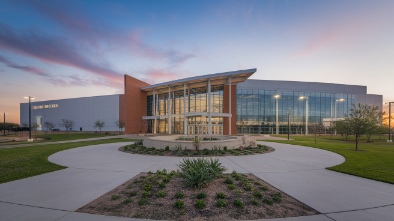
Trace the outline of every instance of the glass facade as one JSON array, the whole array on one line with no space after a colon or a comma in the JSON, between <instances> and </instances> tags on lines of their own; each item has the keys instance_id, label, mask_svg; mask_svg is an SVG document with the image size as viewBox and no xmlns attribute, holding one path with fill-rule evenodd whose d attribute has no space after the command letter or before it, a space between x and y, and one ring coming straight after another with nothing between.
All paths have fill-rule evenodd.
<instances>
[{"instance_id":1,"label":"glass facade","mask_svg":"<svg viewBox=\"0 0 394 221\"><path fill-rule=\"evenodd\" d=\"M195 116L187 117L188 134L208 134L208 117L197 113L205 113L209 112L208 99L208 91L207 87L201 87L199 88L188 88L186 91L186 102L184 107L184 90L171 91L170 94L167 92L157 94L155 100L157 108L156 116L162 116L156 123L156 133L169 133L168 128L168 110L171 114L171 134L184 134L184 115L186 109L186 114L194 114ZM211 113L223 113L223 93L224 85L211 86ZM223 134L223 117L212 117L212 130L213 134ZM147 116L154 116L153 94L147 97ZM153 133L154 120L147 121L148 127L148 133ZM170 111L168 106L169 95L171 97L170 102Z\"/></svg>"},{"instance_id":2,"label":"glass facade","mask_svg":"<svg viewBox=\"0 0 394 221\"><path fill-rule=\"evenodd\" d=\"M345 116L355 102L355 94L329 93L322 93L291 91L265 90L257 90L251 89L237 88L237 133L244 134L276 134L276 113L278 113L279 134L287 134L288 120L290 121L290 133L295 134L301 134L305 133L307 107L308 105L308 126L309 130L317 124L322 123L323 118L341 118Z\"/></svg>"}]
</instances>

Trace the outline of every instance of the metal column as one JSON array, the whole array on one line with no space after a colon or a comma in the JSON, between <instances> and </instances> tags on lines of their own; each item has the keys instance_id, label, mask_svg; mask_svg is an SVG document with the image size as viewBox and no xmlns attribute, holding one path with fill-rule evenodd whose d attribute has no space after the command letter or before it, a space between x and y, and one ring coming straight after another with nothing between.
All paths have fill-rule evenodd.
<instances>
[{"instance_id":1,"label":"metal column","mask_svg":"<svg viewBox=\"0 0 394 221\"><path fill-rule=\"evenodd\" d=\"M153 111L152 115L156 118L154 118L154 124L153 133L156 134L156 122L157 124L156 115L156 99L155 90L153 90L153 100L152 104L153 106L152 110L153 108L152 113Z\"/></svg>"},{"instance_id":2,"label":"metal column","mask_svg":"<svg viewBox=\"0 0 394 221\"><path fill-rule=\"evenodd\" d=\"M278 98L276 98L276 134L279 134L279 121L278 106Z\"/></svg>"},{"instance_id":3,"label":"metal column","mask_svg":"<svg viewBox=\"0 0 394 221\"><path fill-rule=\"evenodd\" d=\"M232 107L231 109L232 103L232 95L231 88L232 84L231 81L231 77L229 77L229 115L230 113L229 120L229 135L232 135L231 126L232 118L231 113Z\"/></svg>"},{"instance_id":4,"label":"metal column","mask_svg":"<svg viewBox=\"0 0 394 221\"><path fill-rule=\"evenodd\" d=\"M186 84L184 84L184 92L183 99L184 115L184 133L186 136L187 132L187 125L186 110Z\"/></svg>"},{"instance_id":5,"label":"metal column","mask_svg":"<svg viewBox=\"0 0 394 221\"><path fill-rule=\"evenodd\" d=\"M168 134L171 134L171 126L172 128L171 121L171 91L169 86L168 91Z\"/></svg>"},{"instance_id":6,"label":"metal column","mask_svg":"<svg viewBox=\"0 0 394 221\"><path fill-rule=\"evenodd\" d=\"M306 97L306 123L305 134L308 135L308 124L309 118L308 120L309 116L309 109L308 111L309 107L309 99L310 98Z\"/></svg>"},{"instance_id":7,"label":"metal column","mask_svg":"<svg viewBox=\"0 0 394 221\"><path fill-rule=\"evenodd\" d=\"M208 134L211 135L212 135L212 127L211 110L211 83L209 78L208 80Z\"/></svg>"}]
</instances>

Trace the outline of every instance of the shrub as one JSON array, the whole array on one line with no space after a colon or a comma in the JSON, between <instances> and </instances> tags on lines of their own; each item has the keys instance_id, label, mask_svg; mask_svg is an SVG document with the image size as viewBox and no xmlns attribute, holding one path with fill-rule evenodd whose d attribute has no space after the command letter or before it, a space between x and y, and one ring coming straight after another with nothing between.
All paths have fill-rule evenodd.
<instances>
[{"instance_id":1,"label":"shrub","mask_svg":"<svg viewBox=\"0 0 394 221\"><path fill-rule=\"evenodd\" d=\"M263 194L260 192L256 191L253 193L253 197L254 196L259 199L262 199L263 198Z\"/></svg>"},{"instance_id":2,"label":"shrub","mask_svg":"<svg viewBox=\"0 0 394 221\"><path fill-rule=\"evenodd\" d=\"M204 201L205 200L200 199L196 201L195 205L198 209L202 209L206 207L206 205Z\"/></svg>"},{"instance_id":3,"label":"shrub","mask_svg":"<svg viewBox=\"0 0 394 221\"><path fill-rule=\"evenodd\" d=\"M130 198L125 199L122 203L124 204L128 204L132 202L132 199Z\"/></svg>"},{"instance_id":4,"label":"shrub","mask_svg":"<svg viewBox=\"0 0 394 221\"><path fill-rule=\"evenodd\" d=\"M175 195L176 200L177 199L181 199L184 198L184 193L182 191L178 191Z\"/></svg>"},{"instance_id":5,"label":"shrub","mask_svg":"<svg viewBox=\"0 0 394 221\"><path fill-rule=\"evenodd\" d=\"M226 186L229 188L227 189L234 190L235 189L235 185L234 184L230 184Z\"/></svg>"},{"instance_id":6,"label":"shrub","mask_svg":"<svg viewBox=\"0 0 394 221\"><path fill-rule=\"evenodd\" d=\"M117 195L116 195L112 195L111 198L111 200L117 200L121 197Z\"/></svg>"},{"instance_id":7,"label":"shrub","mask_svg":"<svg viewBox=\"0 0 394 221\"><path fill-rule=\"evenodd\" d=\"M178 200L174 203L174 207L178 209L183 209L184 207L184 202L182 200Z\"/></svg>"},{"instance_id":8,"label":"shrub","mask_svg":"<svg viewBox=\"0 0 394 221\"><path fill-rule=\"evenodd\" d=\"M259 189L263 191L267 191L268 189L269 188L263 185L258 187L260 188Z\"/></svg>"},{"instance_id":9,"label":"shrub","mask_svg":"<svg viewBox=\"0 0 394 221\"><path fill-rule=\"evenodd\" d=\"M165 177L164 179L163 177L163 182L166 183L167 183L171 180L170 179L169 177Z\"/></svg>"},{"instance_id":10,"label":"shrub","mask_svg":"<svg viewBox=\"0 0 394 221\"><path fill-rule=\"evenodd\" d=\"M167 187L166 186L164 182L160 182L159 184L159 188L163 189L163 188Z\"/></svg>"},{"instance_id":11,"label":"shrub","mask_svg":"<svg viewBox=\"0 0 394 221\"><path fill-rule=\"evenodd\" d=\"M165 146L165 150L168 151L169 151L169 146Z\"/></svg>"},{"instance_id":12,"label":"shrub","mask_svg":"<svg viewBox=\"0 0 394 221\"><path fill-rule=\"evenodd\" d=\"M250 204L255 206L259 205L259 202L257 200L253 199L250 201Z\"/></svg>"},{"instance_id":13,"label":"shrub","mask_svg":"<svg viewBox=\"0 0 394 221\"><path fill-rule=\"evenodd\" d=\"M271 195L273 202L277 203L281 202L282 198L281 193L277 192L278 193L275 193Z\"/></svg>"},{"instance_id":14,"label":"shrub","mask_svg":"<svg viewBox=\"0 0 394 221\"><path fill-rule=\"evenodd\" d=\"M244 206L243 202L239 200L235 200L233 203L234 206L239 208L243 208Z\"/></svg>"},{"instance_id":15,"label":"shrub","mask_svg":"<svg viewBox=\"0 0 394 221\"><path fill-rule=\"evenodd\" d=\"M223 149L225 151L227 151L227 146L224 146Z\"/></svg>"},{"instance_id":16,"label":"shrub","mask_svg":"<svg viewBox=\"0 0 394 221\"><path fill-rule=\"evenodd\" d=\"M268 205L273 205L273 204L272 200L268 199L269 198L265 198L264 197L263 202Z\"/></svg>"},{"instance_id":17,"label":"shrub","mask_svg":"<svg viewBox=\"0 0 394 221\"><path fill-rule=\"evenodd\" d=\"M151 194L151 192L149 191L143 191L141 194L142 197L145 198L150 196Z\"/></svg>"},{"instance_id":18,"label":"shrub","mask_svg":"<svg viewBox=\"0 0 394 221\"><path fill-rule=\"evenodd\" d=\"M148 201L146 198L141 198L138 202L139 207L140 206L145 205L149 202Z\"/></svg>"},{"instance_id":19,"label":"shrub","mask_svg":"<svg viewBox=\"0 0 394 221\"><path fill-rule=\"evenodd\" d=\"M221 164L218 159L212 160L214 159L197 158L199 159L184 159L179 166L181 170L179 175L186 181L186 185L190 187L199 188L218 177L226 170Z\"/></svg>"},{"instance_id":20,"label":"shrub","mask_svg":"<svg viewBox=\"0 0 394 221\"><path fill-rule=\"evenodd\" d=\"M132 184L130 184L125 188L130 189L132 188Z\"/></svg>"},{"instance_id":21,"label":"shrub","mask_svg":"<svg viewBox=\"0 0 394 221\"><path fill-rule=\"evenodd\" d=\"M135 191L133 191L128 194L131 198L132 197L137 195L137 192Z\"/></svg>"},{"instance_id":22,"label":"shrub","mask_svg":"<svg viewBox=\"0 0 394 221\"><path fill-rule=\"evenodd\" d=\"M196 194L196 198L199 199L203 199L207 197L207 196L204 192L200 192Z\"/></svg>"},{"instance_id":23,"label":"shrub","mask_svg":"<svg viewBox=\"0 0 394 221\"><path fill-rule=\"evenodd\" d=\"M220 208L222 208L226 207L227 204L225 200L223 199L218 199L216 203L216 206Z\"/></svg>"},{"instance_id":24,"label":"shrub","mask_svg":"<svg viewBox=\"0 0 394 221\"><path fill-rule=\"evenodd\" d=\"M149 183L145 183L144 185L144 189L145 191L149 191L153 188L152 187Z\"/></svg>"},{"instance_id":25,"label":"shrub","mask_svg":"<svg viewBox=\"0 0 394 221\"><path fill-rule=\"evenodd\" d=\"M226 194L222 192L220 192L216 194L216 198L219 199L225 199L226 198Z\"/></svg>"},{"instance_id":26,"label":"shrub","mask_svg":"<svg viewBox=\"0 0 394 221\"><path fill-rule=\"evenodd\" d=\"M231 174L231 175L235 180L239 181L243 179L242 175L238 173L235 171L234 170Z\"/></svg>"},{"instance_id":27,"label":"shrub","mask_svg":"<svg viewBox=\"0 0 394 221\"><path fill-rule=\"evenodd\" d=\"M143 139L140 139L136 141L134 143L135 146L143 146Z\"/></svg>"},{"instance_id":28,"label":"shrub","mask_svg":"<svg viewBox=\"0 0 394 221\"><path fill-rule=\"evenodd\" d=\"M232 179L229 177L228 176L225 180L225 184L233 184L234 183Z\"/></svg>"},{"instance_id":29,"label":"shrub","mask_svg":"<svg viewBox=\"0 0 394 221\"><path fill-rule=\"evenodd\" d=\"M156 196L161 198L166 196L168 194L164 191L159 191Z\"/></svg>"}]
</instances>

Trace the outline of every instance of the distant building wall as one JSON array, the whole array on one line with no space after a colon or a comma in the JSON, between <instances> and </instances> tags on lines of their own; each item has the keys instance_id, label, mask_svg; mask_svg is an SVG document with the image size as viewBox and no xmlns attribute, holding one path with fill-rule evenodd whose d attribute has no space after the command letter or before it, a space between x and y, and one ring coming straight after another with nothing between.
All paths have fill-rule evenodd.
<instances>
[{"instance_id":1,"label":"distant building wall","mask_svg":"<svg viewBox=\"0 0 394 221\"><path fill-rule=\"evenodd\" d=\"M382 109L383 101L383 97L382 95L368 94L366 96L366 104L370 105L377 106L381 109L379 110L384 110Z\"/></svg>"},{"instance_id":2,"label":"distant building wall","mask_svg":"<svg viewBox=\"0 0 394 221\"><path fill-rule=\"evenodd\" d=\"M99 129L94 128L94 124L98 119L106 123L102 129L104 131L117 131L119 130L115 123L119 118L119 95L107 95L105 96L101 96L78 98L55 100L36 102L31 103L32 108L31 113L31 122L37 122L38 124L42 123L42 129L46 130L43 124L47 121L54 123L55 127L61 130L66 130L59 125L62 119L68 119L74 121L75 125L72 129L78 131L82 128L83 131L95 131ZM28 103L20 103L20 120L21 124L28 124L29 116Z\"/></svg>"}]
</instances>

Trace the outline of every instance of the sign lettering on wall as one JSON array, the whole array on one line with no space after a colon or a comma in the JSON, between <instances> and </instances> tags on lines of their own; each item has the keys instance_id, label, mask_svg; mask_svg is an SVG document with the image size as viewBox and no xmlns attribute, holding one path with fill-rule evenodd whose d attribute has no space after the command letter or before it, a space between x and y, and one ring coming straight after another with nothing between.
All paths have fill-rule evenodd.
<instances>
[{"instance_id":1,"label":"sign lettering on wall","mask_svg":"<svg viewBox=\"0 0 394 221\"><path fill-rule=\"evenodd\" d=\"M32 106L32 109L41 109L54 108L58 108L58 104L49 104L47 105L42 105L36 106Z\"/></svg>"}]
</instances>

